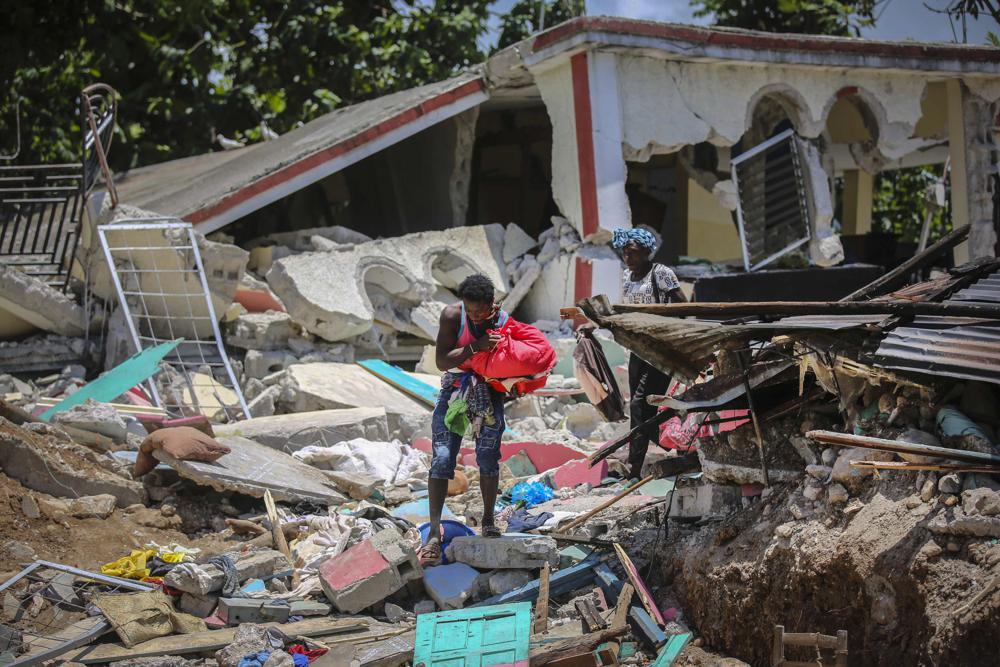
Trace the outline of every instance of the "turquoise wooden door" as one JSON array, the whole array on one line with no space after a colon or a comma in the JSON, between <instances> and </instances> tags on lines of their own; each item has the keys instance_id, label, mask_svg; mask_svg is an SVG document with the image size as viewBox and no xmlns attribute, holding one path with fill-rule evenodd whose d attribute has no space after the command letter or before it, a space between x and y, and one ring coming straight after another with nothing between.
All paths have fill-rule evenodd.
<instances>
[{"instance_id":1,"label":"turquoise wooden door","mask_svg":"<svg viewBox=\"0 0 1000 667\"><path fill-rule=\"evenodd\" d=\"M529 659L529 644L531 629L531 602L515 603L425 614L418 616L414 652L413 667L527 667Z\"/></svg>"}]
</instances>

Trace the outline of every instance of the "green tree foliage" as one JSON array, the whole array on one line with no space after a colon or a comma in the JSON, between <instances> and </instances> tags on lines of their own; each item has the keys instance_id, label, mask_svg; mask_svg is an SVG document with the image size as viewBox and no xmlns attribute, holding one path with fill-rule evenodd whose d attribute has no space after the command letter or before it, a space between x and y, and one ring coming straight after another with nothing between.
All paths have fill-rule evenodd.
<instances>
[{"instance_id":1,"label":"green tree foliage","mask_svg":"<svg viewBox=\"0 0 1000 667\"><path fill-rule=\"evenodd\" d=\"M914 167L903 169L880 172L875 178L873 193L872 227L874 231L893 233L900 241L918 243L926 215L929 196L933 198L933 193L929 192L940 177L942 167ZM938 208L932 205L933 211L929 233L929 241L931 244L950 230L950 214L946 208Z\"/></svg>"},{"instance_id":2,"label":"green tree foliage","mask_svg":"<svg viewBox=\"0 0 1000 667\"><path fill-rule=\"evenodd\" d=\"M860 29L874 24L876 0L692 0L691 5L697 8L695 15L700 17L713 16L716 25L774 32L830 35L841 36L858 36Z\"/></svg>"},{"instance_id":3,"label":"green tree foliage","mask_svg":"<svg viewBox=\"0 0 1000 667\"><path fill-rule=\"evenodd\" d=\"M500 33L497 48L501 49L516 43L534 33L583 14L585 10L584 0L519 0L502 18Z\"/></svg>"},{"instance_id":4,"label":"green tree foliage","mask_svg":"<svg viewBox=\"0 0 1000 667\"><path fill-rule=\"evenodd\" d=\"M14 146L14 99L20 98L22 153L19 162L79 160L80 131L75 100L83 87L99 80L111 85L121 93L121 115L111 159L114 170L207 152L213 148L216 134L253 141L260 138L262 121L280 134L338 107L448 77L484 59L475 42L485 30L491 0L74 0L9 3L0 34L4 44L0 58L0 153L10 153Z\"/></svg>"}]
</instances>

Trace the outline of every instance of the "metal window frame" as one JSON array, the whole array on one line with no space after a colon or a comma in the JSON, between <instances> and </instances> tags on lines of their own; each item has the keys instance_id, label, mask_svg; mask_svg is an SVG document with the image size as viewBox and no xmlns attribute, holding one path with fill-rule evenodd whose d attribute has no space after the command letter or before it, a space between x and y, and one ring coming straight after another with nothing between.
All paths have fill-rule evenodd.
<instances>
[{"instance_id":1,"label":"metal window frame","mask_svg":"<svg viewBox=\"0 0 1000 667\"><path fill-rule=\"evenodd\" d=\"M241 409L245 418L249 419L251 415L239 383L236 377L224 346L207 279L193 225L173 217L152 217L154 218L126 219L114 224L97 226L97 233L118 299L119 306L123 309L135 351L139 352L145 349L135 321L136 315L129 306L107 237L108 232L185 230L187 235L206 306L217 350ZM148 385L151 393L159 408L168 409L156 388L155 378L149 378ZM192 388L192 398L196 399ZM168 245L161 249L169 249Z\"/></svg>"},{"instance_id":2,"label":"metal window frame","mask_svg":"<svg viewBox=\"0 0 1000 667\"><path fill-rule=\"evenodd\" d=\"M736 188L737 198L737 221L744 267L747 272L758 270L782 256L809 242L811 238L811 221L809 215L808 202L803 202L806 225L806 235L760 261L752 265L746 235L742 199L740 192L740 183L737 167L744 162L782 142L791 137L790 146L797 173L800 172L798 148L795 138L795 133L794 129L788 129L737 156L730 160L731 176Z\"/></svg>"},{"instance_id":3,"label":"metal window frame","mask_svg":"<svg viewBox=\"0 0 1000 667\"><path fill-rule=\"evenodd\" d=\"M9 579L0 585L0 593L2 593L30 575L42 569L48 569L75 575L81 578L119 587L137 592L153 591L153 586L139 582L101 574L44 560L36 560ZM76 648L86 645L112 629L111 624L106 619L91 630L50 649L10 663L10 667L32 667L48 661Z\"/></svg>"}]
</instances>

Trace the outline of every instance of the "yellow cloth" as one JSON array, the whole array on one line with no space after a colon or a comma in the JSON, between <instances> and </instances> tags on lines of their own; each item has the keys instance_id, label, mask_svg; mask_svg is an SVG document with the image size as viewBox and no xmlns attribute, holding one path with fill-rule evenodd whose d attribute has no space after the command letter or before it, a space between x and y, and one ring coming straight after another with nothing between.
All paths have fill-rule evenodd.
<instances>
[{"instance_id":1,"label":"yellow cloth","mask_svg":"<svg viewBox=\"0 0 1000 667\"><path fill-rule=\"evenodd\" d=\"M148 560L156 556L156 550L133 550L130 555L119 559L101 567L101 573L106 575L129 579L142 580L150 575L150 570L146 565Z\"/></svg>"}]
</instances>

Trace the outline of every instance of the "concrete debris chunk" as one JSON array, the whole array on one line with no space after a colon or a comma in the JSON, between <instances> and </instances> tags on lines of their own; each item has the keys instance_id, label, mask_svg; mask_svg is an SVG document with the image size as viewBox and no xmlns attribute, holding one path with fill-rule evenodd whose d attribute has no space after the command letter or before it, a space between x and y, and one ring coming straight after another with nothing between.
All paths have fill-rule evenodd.
<instances>
[{"instance_id":1,"label":"concrete debris chunk","mask_svg":"<svg viewBox=\"0 0 1000 667\"><path fill-rule=\"evenodd\" d=\"M288 368L288 382L294 394L294 400L288 407L291 412L297 413L322 410L366 407L377 405L384 408L390 433L397 432L405 423L405 416L430 417L430 410L422 403L386 383L359 366L352 364L314 363L310 364L297 364ZM400 433L401 437L408 439L410 433Z\"/></svg>"},{"instance_id":2,"label":"concrete debris chunk","mask_svg":"<svg viewBox=\"0 0 1000 667\"><path fill-rule=\"evenodd\" d=\"M385 409L380 407L364 407L360 408L322 410L255 418L229 424L212 426L217 437L240 436L274 449L293 452L306 446L325 443L335 443L360 438L376 441L386 441L389 435Z\"/></svg>"},{"instance_id":3,"label":"concrete debris chunk","mask_svg":"<svg viewBox=\"0 0 1000 667\"><path fill-rule=\"evenodd\" d=\"M226 342L230 345L249 350L273 350L287 347L289 339L299 335L297 327L290 316L284 312L269 311L260 313L246 313L237 317L230 328L230 332L226 337Z\"/></svg>"},{"instance_id":4,"label":"concrete debris chunk","mask_svg":"<svg viewBox=\"0 0 1000 667\"><path fill-rule=\"evenodd\" d=\"M319 574L323 591L330 602L342 613L357 613L372 605L385 599L403 587L409 581L421 578L422 570L415 554L395 529L387 528L366 539L320 565Z\"/></svg>"},{"instance_id":5,"label":"concrete debris chunk","mask_svg":"<svg viewBox=\"0 0 1000 667\"><path fill-rule=\"evenodd\" d=\"M962 492L962 505L966 514L971 515L996 516L1000 514L1000 494L988 488L977 488Z\"/></svg>"},{"instance_id":6,"label":"concrete debris chunk","mask_svg":"<svg viewBox=\"0 0 1000 667\"><path fill-rule=\"evenodd\" d=\"M222 590L226 576L222 569L211 564L181 563L170 570L164 578L165 584L183 592L203 596ZM237 578L241 582L251 578L265 578L279 572L289 570L291 566L286 557L279 552L271 549L264 549L252 552L232 554Z\"/></svg>"},{"instance_id":7,"label":"concrete debris chunk","mask_svg":"<svg viewBox=\"0 0 1000 667\"><path fill-rule=\"evenodd\" d=\"M467 564L479 569L539 569L547 562L554 568L558 566L559 558L557 544L553 538L537 536L506 535L499 538L486 538L478 536L463 536L454 538L447 547L446 554L449 561Z\"/></svg>"},{"instance_id":8,"label":"concrete debris chunk","mask_svg":"<svg viewBox=\"0 0 1000 667\"><path fill-rule=\"evenodd\" d=\"M503 255L504 229L499 225L458 227L441 231L417 233L395 238L367 242L331 252L307 253L283 258L274 262L267 274L267 281L294 320L311 333L333 342L349 339L369 331L376 318L376 306L371 295L389 300L388 309L403 308L408 311L430 297L440 287L453 290L466 276L481 271L491 279L501 296L508 292L508 283Z\"/></svg>"},{"instance_id":9,"label":"concrete debris chunk","mask_svg":"<svg viewBox=\"0 0 1000 667\"><path fill-rule=\"evenodd\" d=\"M157 459L173 468L182 476L220 491L225 490L260 498L269 490L276 501L311 502L327 505L339 505L347 500L321 471L304 464L289 454L238 436L218 436L217 441L231 448L231 452L211 462L176 459L161 449L152 452Z\"/></svg>"},{"instance_id":10,"label":"concrete debris chunk","mask_svg":"<svg viewBox=\"0 0 1000 667\"><path fill-rule=\"evenodd\" d=\"M503 570L493 573L488 580L488 585L491 596L499 595L524 586L536 578L533 573L527 570Z\"/></svg>"},{"instance_id":11,"label":"concrete debris chunk","mask_svg":"<svg viewBox=\"0 0 1000 667\"><path fill-rule=\"evenodd\" d=\"M97 402L92 399L88 400L81 404L55 414L52 418L52 422L72 426L87 431L106 436L117 442L125 442L128 431L127 425L121 415L110 404Z\"/></svg>"},{"instance_id":12,"label":"concrete debris chunk","mask_svg":"<svg viewBox=\"0 0 1000 667\"><path fill-rule=\"evenodd\" d=\"M107 518L115 509L117 502L115 496L108 494L101 494L93 496L87 496L71 499L67 499L39 496L36 500L38 507L43 515L53 520L62 521L69 517L82 518Z\"/></svg>"},{"instance_id":13,"label":"concrete debris chunk","mask_svg":"<svg viewBox=\"0 0 1000 667\"><path fill-rule=\"evenodd\" d=\"M464 563L451 563L425 569L424 574L424 584L427 592L442 610L460 609L472 598L478 586L478 581L480 574L476 569Z\"/></svg>"},{"instance_id":14,"label":"concrete debris chunk","mask_svg":"<svg viewBox=\"0 0 1000 667\"><path fill-rule=\"evenodd\" d=\"M522 256L530 250L537 246L537 241L527 234L520 226L515 223L509 223L505 229L503 249L503 262L508 263Z\"/></svg>"},{"instance_id":15,"label":"concrete debris chunk","mask_svg":"<svg viewBox=\"0 0 1000 667\"><path fill-rule=\"evenodd\" d=\"M97 319L89 322L85 312L71 297L36 278L5 264L0 263L0 312L6 311L8 323L5 328L11 337L25 334L38 329L66 336L81 336L91 327L100 323Z\"/></svg>"}]
</instances>

